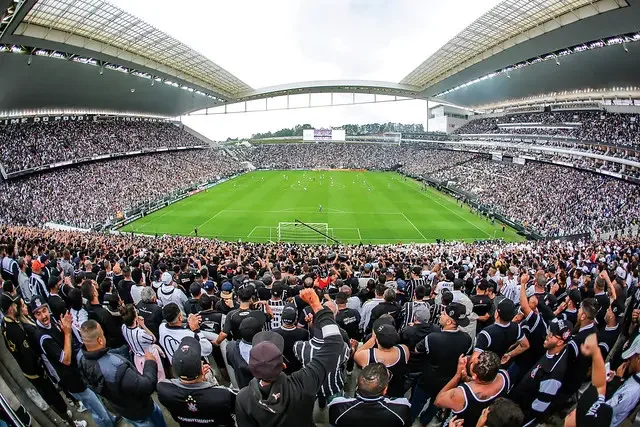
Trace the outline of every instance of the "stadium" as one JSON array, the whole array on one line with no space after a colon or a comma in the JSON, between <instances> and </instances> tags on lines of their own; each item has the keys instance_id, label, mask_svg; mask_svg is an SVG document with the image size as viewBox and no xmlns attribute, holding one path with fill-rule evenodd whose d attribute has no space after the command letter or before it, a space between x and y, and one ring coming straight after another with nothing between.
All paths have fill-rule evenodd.
<instances>
[{"instance_id":1,"label":"stadium","mask_svg":"<svg viewBox=\"0 0 640 427\"><path fill-rule=\"evenodd\" d=\"M500 0L427 57L413 58L418 66L399 80L315 80L254 87L196 49L106 0L0 0L0 255L1 261L0 424L15 426L315 425L356 426L377 422L387 426L448 425L631 425L640 424L640 284L640 0ZM419 123L366 123L354 116L329 125L320 122L218 139L193 123L265 114L407 104L421 110Z\"/></svg>"}]
</instances>

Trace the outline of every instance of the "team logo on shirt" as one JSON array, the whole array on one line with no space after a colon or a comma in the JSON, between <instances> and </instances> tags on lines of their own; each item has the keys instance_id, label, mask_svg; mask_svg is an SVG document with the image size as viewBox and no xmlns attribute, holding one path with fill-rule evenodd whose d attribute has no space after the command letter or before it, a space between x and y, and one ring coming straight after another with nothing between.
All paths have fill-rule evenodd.
<instances>
[{"instance_id":1,"label":"team logo on shirt","mask_svg":"<svg viewBox=\"0 0 640 427\"><path fill-rule=\"evenodd\" d=\"M195 399L190 395L189 395L186 400L187 405L187 409L192 412L197 412L198 410Z\"/></svg>"}]
</instances>

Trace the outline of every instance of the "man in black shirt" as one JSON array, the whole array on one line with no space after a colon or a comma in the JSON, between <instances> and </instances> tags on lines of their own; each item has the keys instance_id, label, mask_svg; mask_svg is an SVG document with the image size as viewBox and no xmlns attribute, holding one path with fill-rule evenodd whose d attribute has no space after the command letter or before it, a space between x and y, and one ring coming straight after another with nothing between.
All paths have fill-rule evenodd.
<instances>
[{"instance_id":1,"label":"man in black shirt","mask_svg":"<svg viewBox=\"0 0 640 427\"><path fill-rule=\"evenodd\" d=\"M254 303L254 305L264 305L266 314L261 310L252 309L252 299L255 293L255 289L252 284L239 288L238 293L238 297L240 301L240 308L232 311L227 314L223 328L217 339L216 344L220 344L223 340L229 336L234 340L240 338L239 330L241 322L248 316L256 318L261 324L265 324L271 319L272 315L270 307L265 301Z\"/></svg>"},{"instance_id":2,"label":"man in black shirt","mask_svg":"<svg viewBox=\"0 0 640 427\"><path fill-rule=\"evenodd\" d=\"M77 365L77 358L72 347L72 319L69 313L62 317L59 323L51 317L49 307L40 296L34 296L30 304L31 311L36 320L36 338L40 344L43 360L50 374L58 379L58 383L61 388L83 403L91 412L96 424L101 427L114 427L115 416L110 415L100 400L93 391L87 388L84 383Z\"/></svg>"},{"instance_id":3,"label":"man in black shirt","mask_svg":"<svg viewBox=\"0 0 640 427\"><path fill-rule=\"evenodd\" d=\"M502 358L502 364L506 363L512 358L526 351L529 347L529 342L519 324L511 322L516 314L516 308L514 302L507 298L501 297L496 303L495 323L485 328L478 334L473 355L474 360L481 353L485 351L492 351ZM509 351L512 345L518 343L519 345L514 349Z\"/></svg>"},{"instance_id":4,"label":"man in black shirt","mask_svg":"<svg viewBox=\"0 0 640 427\"><path fill-rule=\"evenodd\" d=\"M354 398L344 397L335 398L329 405L329 421L332 426L341 427L369 427L375 425L394 427L410 426L411 413L409 401L405 398L396 399L385 397L389 383L389 375L384 363L372 363L363 368L358 377L358 387Z\"/></svg>"},{"instance_id":5,"label":"man in black shirt","mask_svg":"<svg viewBox=\"0 0 640 427\"><path fill-rule=\"evenodd\" d=\"M157 296L151 287L144 287L141 293L141 300L137 305L138 315L142 317L145 325L154 335L157 341L159 338L159 327L163 320L162 309L157 303Z\"/></svg>"},{"instance_id":6,"label":"man in black shirt","mask_svg":"<svg viewBox=\"0 0 640 427\"><path fill-rule=\"evenodd\" d=\"M549 331L544 341L543 346L546 351L532 369L526 373L512 391L511 397L524 411L527 424L535 422L542 423L553 406L552 402L556 397L564 379L569 358L566 346L571 336L573 325L563 320L556 320L550 322Z\"/></svg>"},{"instance_id":7,"label":"man in black shirt","mask_svg":"<svg viewBox=\"0 0 640 427\"><path fill-rule=\"evenodd\" d=\"M101 325L107 340L107 346L119 354L128 357L129 349L123 336L121 329L121 323L111 315L111 313L100 304L98 300L98 292L96 283L91 280L84 280L82 286L82 296L88 301L85 306L89 319L95 320Z\"/></svg>"},{"instance_id":8,"label":"man in black shirt","mask_svg":"<svg viewBox=\"0 0 640 427\"><path fill-rule=\"evenodd\" d=\"M293 305L288 305L283 308L281 316L281 326L272 330L283 337L284 341L283 354L285 366L284 371L287 375L289 375L301 369L302 365L295 355L294 352L294 344L298 341L305 341L309 340L309 333L307 329L297 327L297 311Z\"/></svg>"},{"instance_id":9,"label":"man in black shirt","mask_svg":"<svg viewBox=\"0 0 640 427\"><path fill-rule=\"evenodd\" d=\"M233 416L235 409L236 392L226 387L214 385L205 379L210 366L201 362L201 350L199 341L191 337L184 337L180 343L178 350L174 353L172 366L176 379L164 379L157 384L158 399L170 413L175 421L182 427L204 424L214 427L235 427L235 421Z\"/></svg>"},{"instance_id":10,"label":"man in black shirt","mask_svg":"<svg viewBox=\"0 0 640 427\"><path fill-rule=\"evenodd\" d=\"M476 332L479 333L483 329L490 324L489 319L491 315L491 309L493 304L493 300L489 296L487 291L489 287L487 279L482 279L476 288L476 294L469 297L473 304L473 312L478 316Z\"/></svg>"},{"instance_id":11,"label":"man in black shirt","mask_svg":"<svg viewBox=\"0 0 640 427\"><path fill-rule=\"evenodd\" d=\"M202 288L200 284L196 282L191 284L189 289L191 297L184 303L184 310L186 315L192 314L196 314L202 310L199 299L200 299L202 292Z\"/></svg>"},{"instance_id":12,"label":"man in black shirt","mask_svg":"<svg viewBox=\"0 0 640 427\"><path fill-rule=\"evenodd\" d=\"M401 308L396 301L396 290L392 288L384 290L384 301L380 303L372 309L368 327L367 325L365 333L370 333L372 329L373 324L378 318L384 314L388 314L392 316L394 320L394 324L397 329L401 326L401 317L402 315Z\"/></svg>"},{"instance_id":13,"label":"man in black shirt","mask_svg":"<svg viewBox=\"0 0 640 427\"><path fill-rule=\"evenodd\" d=\"M180 268L180 272L178 276L178 282L177 280L178 285L189 298L190 292L190 287L192 283L194 283L195 278L194 274L191 270L186 260L181 263Z\"/></svg>"},{"instance_id":14,"label":"man in black shirt","mask_svg":"<svg viewBox=\"0 0 640 427\"><path fill-rule=\"evenodd\" d=\"M360 319L361 321L360 313L356 310L347 307L347 302L348 298L346 294L340 291L336 296L335 301L339 312L336 315L336 321L340 328L345 330L350 340L360 341L363 338L359 327ZM350 375L353 370L354 364L353 351L347 362L347 374Z\"/></svg>"},{"instance_id":15,"label":"man in black shirt","mask_svg":"<svg viewBox=\"0 0 640 427\"><path fill-rule=\"evenodd\" d=\"M598 304L599 309L596 315L596 321L597 325L600 329L604 328L605 322L605 315L610 305L610 299L605 290L607 286L606 280L602 277L598 277L595 281L594 288L595 293L594 297ZM604 274L608 274L605 271Z\"/></svg>"},{"instance_id":16,"label":"man in black shirt","mask_svg":"<svg viewBox=\"0 0 640 427\"><path fill-rule=\"evenodd\" d=\"M426 362L423 366L423 371L414 390L411 400L411 409L412 421L421 413L426 401L430 400L429 407L420 415L420 423L427 426L438 410L434 403L437 394L456 374L459 356L467 354L471 350L472 340L470 336L459 328L467 326L470 322L466 314L466 307L459 303L452 302L441 313L439 322L441 329L435 329L416 345L416 352L427 354Z\"/></svg>"},{"instance_id":17,"label":"man in black shirt","mask_svg":"<svg viewBox=\"0 0 640 427\"><path fill-rule=\"evenodd\" d=\"M57 319L62 315L66 314L67 308L66 303L59 294L60 287L62 286L63 280L60 276L51 275L48 282L49 297L47 301L51 311L53 317Z\"/></svg>"},{"instance_id":18,"label":"man in black shirt","mask_svg":"<svg viewBox=\"0 0 640 427\"><path fill-rule=\"evenodd\" d=\"M133 304L134 302L131 296L131 289L135 284L131 279L131 268L126 265L122 267L122 272L124 277L119 283L115 283L116 287L121 298L125 304Z\"/></svg>"}]
</instances>

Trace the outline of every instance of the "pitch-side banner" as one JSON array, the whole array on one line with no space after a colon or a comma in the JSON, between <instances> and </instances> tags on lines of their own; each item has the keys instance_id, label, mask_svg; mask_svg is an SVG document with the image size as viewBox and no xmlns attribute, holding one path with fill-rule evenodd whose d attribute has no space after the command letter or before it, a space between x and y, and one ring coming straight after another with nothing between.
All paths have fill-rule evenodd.
<instances>
[{"instance_id":1,"label":"pitch-side banner","mask_svg":"<svg viewBox=\"0 0 640 427\"><path fill-rule=\"evenodd\" d=\"M303 132L303 141L311 142L320 141L346 141L346 134L345 130L339 129L304 129Z\"/></svg>"}]
</instances>

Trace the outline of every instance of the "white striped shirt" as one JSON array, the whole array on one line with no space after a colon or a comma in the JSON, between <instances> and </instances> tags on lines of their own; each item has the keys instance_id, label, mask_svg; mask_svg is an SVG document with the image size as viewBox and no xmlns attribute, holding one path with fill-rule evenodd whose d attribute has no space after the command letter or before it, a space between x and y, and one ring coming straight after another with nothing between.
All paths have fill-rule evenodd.
<instances>
[{"instance_id":1,"label":"white striped shirt","mask_svg":"<svg viewBox=\"0 0 640 427\"><path fill-rule=\"evenodd\" d=\"M123 335L130 348L135 354L139 356L143 356L145 352L154 342L154 337L141 328L140 327L130 328L123 324L121 327Z\"/></svg>"},{"instance_id":2,"label":"white striped shirt","mask_svg":"<svg viewBox=\"0 0 640 427\"><path fill-rule=\"evenodd\" d=\"M286 304L285 300L279 299L281 300L275 300L271 299L266 303L270 306L273 316L271 320L265 324L265 330L270 330L275 329L281 326L281 316L283 309ZM263 307L264 311L266 315L266 309L267 308Z\"/></svg>"}]
</instances>

